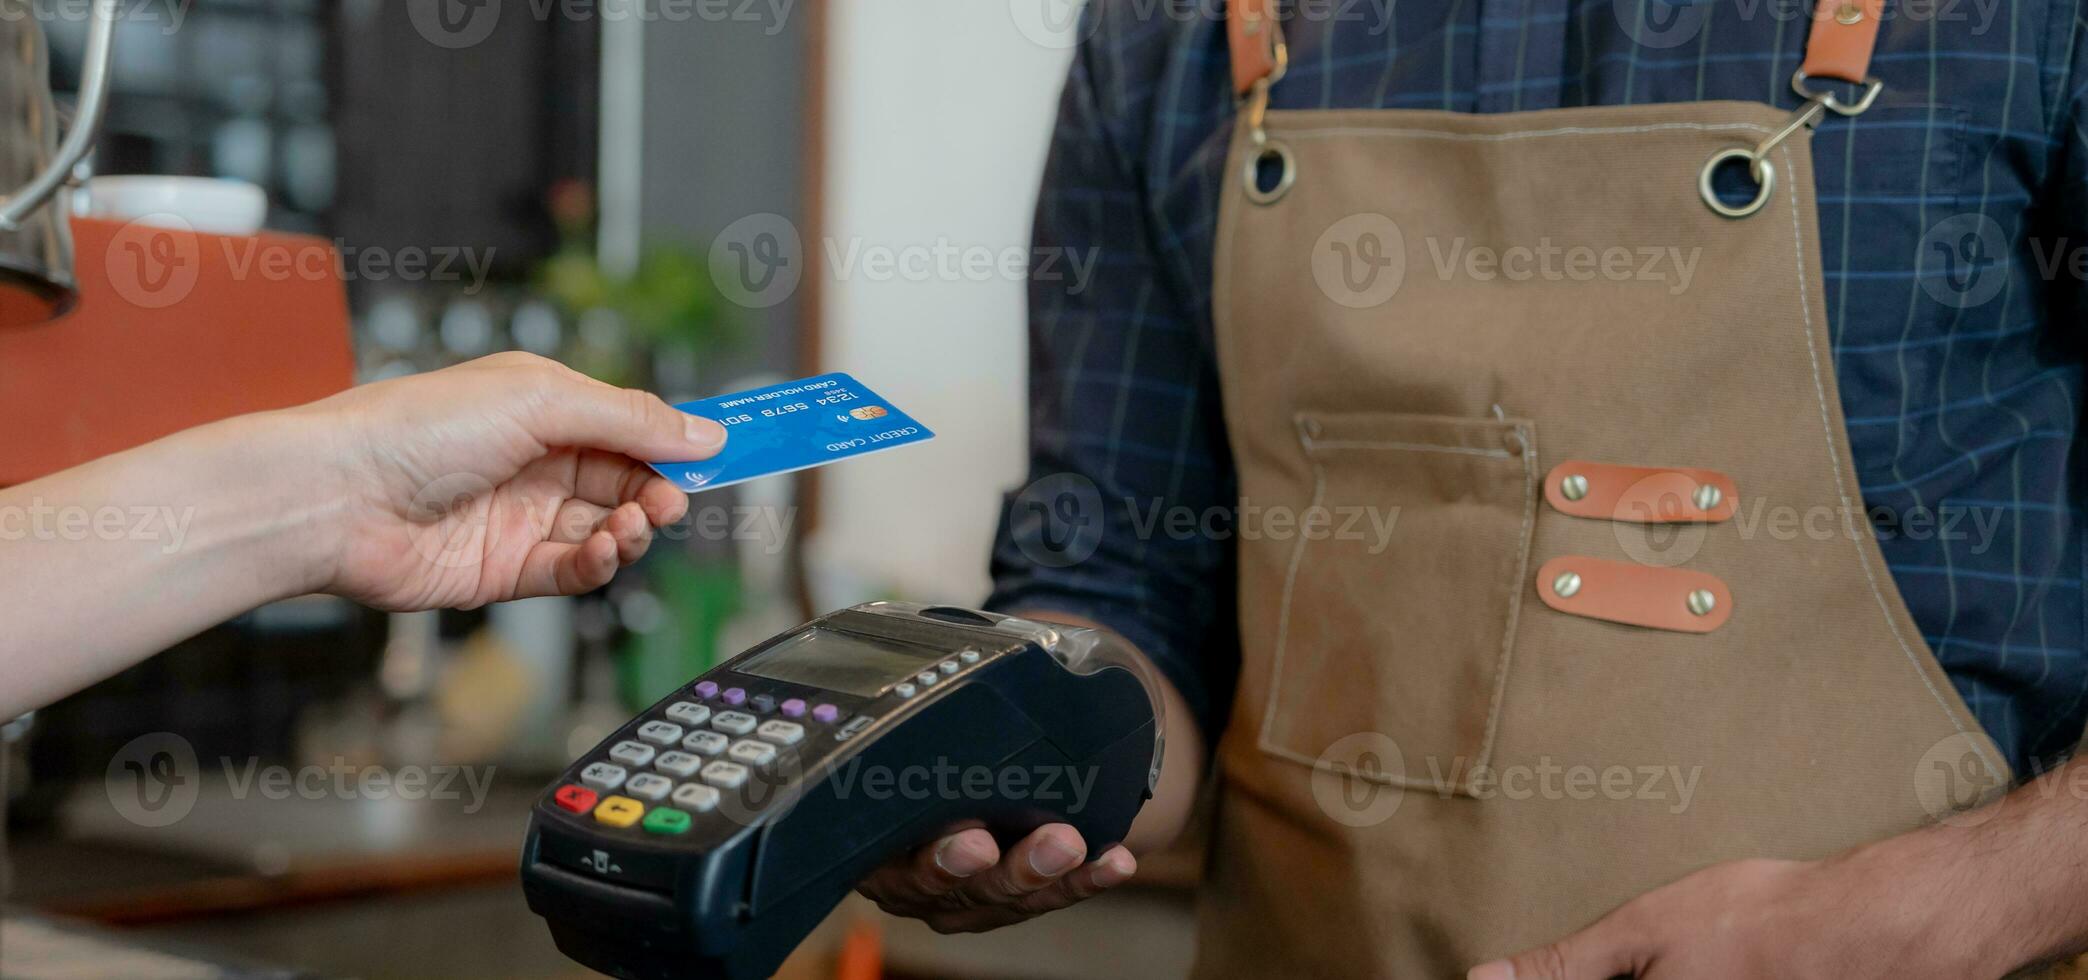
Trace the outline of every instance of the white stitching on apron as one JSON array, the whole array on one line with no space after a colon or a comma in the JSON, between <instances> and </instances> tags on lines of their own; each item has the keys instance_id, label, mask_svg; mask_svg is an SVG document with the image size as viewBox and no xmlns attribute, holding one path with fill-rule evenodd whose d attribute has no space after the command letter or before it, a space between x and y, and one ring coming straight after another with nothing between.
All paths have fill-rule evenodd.
<instances>
[{"instance_id":1,"label":"white stitching on apron","mask_svg":"<svg viewBox=\"0 0 2088 980\"><path fill-rule=\"evenodd\" d=\"M1525 505L1521 535L1522 547L1514 582L1519 593L1527 579L1531 554L1534 548L1534 517L1541 494L1539 490L1538 446L1534 429L1518 425L1515 431L1524 444L1525 480ZM1522 601L1520 596L1511 606L1496 672L1494 690L1489 704L1487 724L1482 739L1480 758L1489 762L1503 709L1505 690L1517 634Z\"/></svg>"},{"instance_id":2,"label":"white stitching on apron","mask_svg":"<svg viewBox=\"0 0 2088 980\"><path fill-rule=\"evenodd\" d=\"M1825 398L1810 303L1809 286L1804 268L1802 227L1799 222L1794 180L1785 188L1791 208L1790 213L1807 347L1826 445L1845 520L1855 510L1842 476L1842 464L1833 442L1832 414ZM1950 708L1948 701L1923 669L1919 658L1903 637L1880 586L1860 537L1854 543L1859 563L1892 636L1916 674L1958 734L1970 735ZM1989 758L1982 739L1972 738L1972 742L1981 762L2001 786L2013 783L2006 763L1996 770L1995 760ZM1786 171L1795 173L1788 146L1781 149Z\"/></svg>"},{"instance_id":3,"label":"white stitching on apron","mask_svg":"<svg viewBox=\"0 0 2088 980\"><path fill-rule=\"evenodd\" d=\"M1696 123L1665 123L1631 127L1560 127L1544 130L1515 131L1500 133L1452 133L1429 130L1346 126L1301 130L1270 128L1271 136L1280 132L1286 139L1297 140L1347 137L1405 137L1456 140L1501 141L1569 135L1598 135L1644 133L1677 130L1708 132L1743 130L1766 134L1771 132L1770 127L1749 123L1711 124Z\"/></svg>"},{"instance_id":4,"label":"white stitching on apron","mask_svg":"<svg viewBox=\"0 0 2088 980\"><path fill-rule=\"evenodd\" d=\"M1406 451L1455 453L1502 459L1510 458L1512 454L1505 450L1490 450L1473 447L1456 447L1389 441L1336 440L1319 441L1305 437L1307 448L1332 449L1370 449Z\"/></svg>"},{"instance_id":5,"label":"white stitching on apron","mask_svg":"<svg viewBox=\"0 0 2088 980\"><path fill-rule=\"evenodd\" d=\"M1313 769L1370 779L1360 773L1344 772L1320 758L1309 758L1296 751L1273 743L1269 736L1278 710L1296 577L1301 565L1306 541L1302 536L1293 548L1278 612L1279 619L1262 722L1257 735L1257 747L1266 753ZM1426 789L1441 793L1456 793L1491 761L1517 632L1521 602L1514 601L1507 616L1482 740L1464 783L1449 785L1402 774L1398 779L1371 780L1406 788ZM1508 423L1522 445L1525 476L1520 558L1510 586L1519 593L1528 571L1537 499L1537 447L1534 431L1521 423ZM1309 458L1313 449L1355 448L1462 454L1505 459L1513 455L1505 450L1484 450L1472 447L1440 446L1392 441L1316 440L1300 425L1297 435ZM1324 464L1313 457L1314 491L1309 508L1323 506L1326 482Z\"/></svg>"}]
</instances>

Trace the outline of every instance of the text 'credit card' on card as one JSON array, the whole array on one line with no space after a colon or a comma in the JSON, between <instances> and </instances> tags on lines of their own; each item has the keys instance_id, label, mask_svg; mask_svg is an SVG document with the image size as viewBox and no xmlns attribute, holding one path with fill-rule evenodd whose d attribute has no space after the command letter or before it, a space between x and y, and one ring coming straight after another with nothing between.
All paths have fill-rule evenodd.
<instances>
[{"instance_id":1,"label":"text 'credit card' on card","mask_svg":"<svg viewBox=\"0 0 2088 980\"><path fill-rule=\"evenodd\" d=\"M687 402L674 406L681 411L715 420L726 428L728 438L722 451L712 459L693 462L654 462L651 467L685 491L692 493L731 485L756 478L815 467L841 460L932 439L935 434L846 373L832 373L716 397Z\"/></svg>"}]
</instances>

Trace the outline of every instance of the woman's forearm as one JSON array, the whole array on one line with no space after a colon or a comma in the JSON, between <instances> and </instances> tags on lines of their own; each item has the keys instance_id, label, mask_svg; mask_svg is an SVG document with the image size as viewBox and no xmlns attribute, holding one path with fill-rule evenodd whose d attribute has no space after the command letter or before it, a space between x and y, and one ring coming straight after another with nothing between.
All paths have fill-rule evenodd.
<instances>
[{"instance_id":1,"label":"woman's forearm","mask_svg":"<svg viewBox=\"0 0 2088 980\"><path fill-rule=\"evenodd\" d=\"M259 604L313 590L323 582L329 510L339 509L339 495L314 491L329 478L317 463L326 434L294 414L270 413L212 424L0 492L0 679L0 720L54 700Z\"/></svg>"}]
</instances>

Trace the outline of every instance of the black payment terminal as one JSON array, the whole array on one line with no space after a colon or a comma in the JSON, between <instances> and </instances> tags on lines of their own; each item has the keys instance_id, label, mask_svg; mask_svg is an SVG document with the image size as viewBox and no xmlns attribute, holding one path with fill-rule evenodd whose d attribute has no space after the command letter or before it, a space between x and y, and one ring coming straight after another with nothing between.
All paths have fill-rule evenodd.
<instances>
[{"instance_id":1,"label":"black payment terminal","mask_svg":"<svg viewBox=\"0 0 2088 980\"><path fill-rule=\"evenodd\" d=\"M767 978L864 875L889 858L933 839L955 822L978 819L1007 843L1048 822L1066 822L1080 830L1094 855L1119 842L1157 783L1164 728L1158 688L1115 635L945 606L878 601L824 616L740 654L648 708L575 762L534 806L520 869L530 909L545 918L560 950L589 967L624 978Z\"/></svg>"}]
</instances>

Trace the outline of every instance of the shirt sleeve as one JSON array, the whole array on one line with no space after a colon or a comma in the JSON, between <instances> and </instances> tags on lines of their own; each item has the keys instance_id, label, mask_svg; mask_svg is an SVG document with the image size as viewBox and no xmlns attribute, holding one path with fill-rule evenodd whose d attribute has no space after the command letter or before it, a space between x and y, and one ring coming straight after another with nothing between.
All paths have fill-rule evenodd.
<instances>
[{"instance_id":1,"label":"shirt sleeve","mask_svg":"<svg viewBox=\"0 0 2088 980\"><path fill-rule=\"evenodd\" d=\"M1125 150L1139 126L1116 106L1138 104L1135 85L1119 79L1098 80L1099 66L1123 64L1109 24L1088 22L1064 90L1035 217L1029 299L1030 472L1027 485L1008 495L994 550L992 608L1011 611L1059 611L1099 621L1132 641L1168 676L1210 736L1219 729L1237 669L1234 554L1230 535L1236 492L1208 331L1178 290L1161 269L1151 202L1139 182L1140 162ZM1104 4L1089 4L1084 18L1103 17Z\"/></svg>"}]
</instances>

